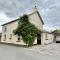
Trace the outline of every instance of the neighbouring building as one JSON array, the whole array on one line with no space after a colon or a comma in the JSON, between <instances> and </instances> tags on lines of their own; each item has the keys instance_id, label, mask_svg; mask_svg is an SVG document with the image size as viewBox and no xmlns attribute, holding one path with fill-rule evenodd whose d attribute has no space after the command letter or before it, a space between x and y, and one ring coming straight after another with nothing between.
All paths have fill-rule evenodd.
<instances>
[{"instance_id":1,"label":"neighbouring building","mask_svg":"<svg viewBox=\"0 0 60 60\"><path fill-rule=\"evenodd\" d=\"M60 43L60 29L57 29L52 32L54 35L54 42L59 43Z\"/></svg>"},{"instance_id":2,"label":"neighbouring building","mask_svg":"<svg viewBox=\"0 0 60 60\"><path fill-rule=\"evenodd\" d=\"M25 44L22 39L22 36L18 37L20 36L14 35L13 30L16 29L17 25L18 27L18 19L17 19L15 20L14 20L4 24L2 24L2 35L1 42L5 43L9 43L18 44L25 45ZM29 22L33 24L34 26L35 24L35 27L39 29L41 32L43 29L43 25L44 23L39 13L36 8L32 10L34 11L33 12L29 14L28 13L29 21ZM42 43L41 40L41 33L38 33L36 38L34 44L41 44Z\"/></svg>"},{"instance_id":3,"label":"neighbouring building","mask_svg":"<svg viewBox=\"0 0 60 60\"><path fill-rule=\"evenodd\" d=\"M51 32L49 32L44 30L43 32L42 30L42 38L41 42L42 40L42 44L49 44L54 42L54 34Z\"/></svg>"}]
</instances>

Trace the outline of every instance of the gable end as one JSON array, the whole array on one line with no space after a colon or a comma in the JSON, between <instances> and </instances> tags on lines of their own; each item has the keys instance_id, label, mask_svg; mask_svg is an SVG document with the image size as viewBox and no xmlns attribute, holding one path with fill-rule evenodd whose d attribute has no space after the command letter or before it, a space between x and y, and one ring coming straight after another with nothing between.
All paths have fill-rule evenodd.
<instances>
[{"instance_id":1,"label":"gable end","mask_svg":"<svg viewBox=\"0 0 60 60\"><path fill-rule=\"evenodd\" d=\"M37 13L42 23L43 25L44 23L41 16L40 15L38 11L37 12Z\"/></svg>"}]
</instances>

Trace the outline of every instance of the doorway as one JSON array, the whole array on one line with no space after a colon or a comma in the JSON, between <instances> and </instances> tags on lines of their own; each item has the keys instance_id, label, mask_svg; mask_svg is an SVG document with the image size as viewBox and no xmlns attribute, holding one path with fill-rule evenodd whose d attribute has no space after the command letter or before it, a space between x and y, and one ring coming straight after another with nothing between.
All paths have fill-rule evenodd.
<instances>
[{"instance_id":1,"label":"doorway","mask_svg":"<svg viewBox=\"0 0 60 60\"><path fill-rule=\"evenodd\" d=\"M37 44L39 44L40 46L41 42L41 34L37 34Z\"/></svg>"}]
</instances>

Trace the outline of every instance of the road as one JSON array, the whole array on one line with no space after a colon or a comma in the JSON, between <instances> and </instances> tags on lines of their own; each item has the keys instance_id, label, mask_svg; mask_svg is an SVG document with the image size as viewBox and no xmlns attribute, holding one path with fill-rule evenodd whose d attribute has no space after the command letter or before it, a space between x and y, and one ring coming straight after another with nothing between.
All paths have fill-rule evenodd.
<instances>
[{"instance_id":1,"label":"road","mask_svg":"<svg viewBox=\"0 0 60 60\"><path fill-rule=\"evenodd\" d=\"M32 48L28 48L18 47L12 46L1 44L0 45L0 60L60 60L60 56L49 55L47 54L43 54L33 50L30 49Z\"/></svg>"}]
</instances>

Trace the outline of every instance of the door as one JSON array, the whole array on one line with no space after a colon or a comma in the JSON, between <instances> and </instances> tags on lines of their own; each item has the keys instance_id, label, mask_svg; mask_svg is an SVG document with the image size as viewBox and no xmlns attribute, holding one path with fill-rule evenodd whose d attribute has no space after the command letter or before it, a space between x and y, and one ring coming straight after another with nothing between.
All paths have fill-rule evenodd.
<instances>
[{"instance_id":1,"label":"door","mask_svg":"<svg viewBox=\"0 0 60 60\"><path fill-rule=\"evenodd\" d=\"M56 36L56 43L60 43L60 36Z\"/></svg>"},{"instance_id":2,"label":"door","mask_svg":"<svg viewBox=\"0 0 60 60\"><path fill-rule=\"evenodd\" d=\"M37 44L41 44L41 34L37 34Z\"/></svg>"}]
</instances>

